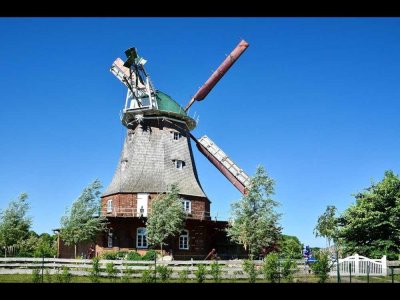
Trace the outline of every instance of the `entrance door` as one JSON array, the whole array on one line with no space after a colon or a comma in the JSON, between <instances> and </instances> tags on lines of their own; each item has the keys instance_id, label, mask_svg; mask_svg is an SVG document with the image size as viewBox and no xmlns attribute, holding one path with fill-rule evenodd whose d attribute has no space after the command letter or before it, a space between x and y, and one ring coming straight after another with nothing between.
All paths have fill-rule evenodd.
<instances>
[{"instance_id":1,"label":"entrance door","mask_svg":"<svg viewBox=\"0 0 400 300\"><path fill-rule=\"evenodd\" d=\"M148 199L149 194L145 193L138 193L137 196L137 215L140 217L143 213L143 217L147 217L147 213Z\"/></svg>"}]
</instances>

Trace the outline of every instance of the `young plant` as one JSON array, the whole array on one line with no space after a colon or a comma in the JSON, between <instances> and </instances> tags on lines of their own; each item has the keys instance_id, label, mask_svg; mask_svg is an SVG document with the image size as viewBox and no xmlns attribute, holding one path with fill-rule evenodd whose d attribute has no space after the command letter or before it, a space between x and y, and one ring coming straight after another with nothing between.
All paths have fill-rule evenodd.
<instances>
[{"instance_id":1,"label":"young plant","mask_svg":"<svg viewBox=\"0 0 400 300\"><path fill-rule=\"evenodd\" d=\"M218 261L214 261L211 265L211 268L210 273L216 283L222 282L221 281L221 265L218 264Z\"/></svg>"},{"instance_id":2,"label":"young plant","mask_svg":"<svg viewBox=\"0 0 400 300\"><path fill-rule=\"evenodd\" d=\"M188 281L188 277L190 272L188 268L182 270L178 273L179 275L179 281L182 283L186 283Z\"/></svg>"},{"instance_id":3,"label":"young plant","mask_svg":"<svg viewBox=\"0 0 400 300\"><path fill-rule=\"evenodd\" d=\"M329 253L325 251L318 251L315 256L316 258L316 262L313 262L310 267L319 280L318 282L321 283L325 283L326 281L329 277L329 272L331 268L330 262L329 259Z\"/></svg>"},{"instance_id":4,"label":"young plant","mask_svg":"<svg viewBox=\"0 0 400 300\"><path fill-rule=\"evenodd\" d=\"M200 265L197 265L197 271L196 269L195 274L197 282L198 283L203 283L205 281L206 277L206 272L207 274L206 267L206 266L202 264L198 264Z\"/></svg>"},{"instance_id":5,"label":"young plant","mask_svg":"<svg viewBox=\"0 0 400 300\"><path fill-rule=\"evenodd\" d=\"M155 281L154 273L151 266L149 269L143 271L142 276L142 283L154 283Z\"/></svg>"},{"instance_id":6,"label":"young plant","mask_svg":"<svg viewBox=\"0 0 400 300\"><path fill-rule=\"evenodd\" d=\"M296 270L297 266L296 262L293 260L289 258L288 258L283 262L282 271L282 276L287 282L292 283L294 278L294 274Z\"/></svg>"},{"instance_id":7,"label":"young plant","mask_svg":"<svg viewBox=\"0 0 400 300\"><path fill-rule=\"evenodd\" d=\"M279 275L280 270L279 269L279 258L277 253L271 253L266 256L263 264L262 269L264 276L265 279L273 283L276 283L279 279L280 273Z\"/></svg>"},{"instance_id":8,"label":"young plant","mask_svg":"<svg viewBox=\"0 0 400 300\"><path fill-rule=\"evenodd\" d=\"M255 283L258 273L256 269L254 261L250 260L245 260L243 263L243 270L247 275L248 273L249 278L249 282L251 283Z\"/></svg>"},{"instance_id":9,"label":"young plant","mask_svg":"<svg viewBox=\"0 0 400 300\"><path fill-rule=\"evenodd\" d=\"M51 283L52 281L52 277L48 269L46 269L45 272L45 276L47 283Z\"/></svg>"},{"instance_id":10,"label":"young plant","mask_svg":"<svg viewBox=\"0 0 400 300\"><path fill-rule=\"evenodd\" d=\"M115 283L116 281L118 271L115 267L115 266L113 262L110 262L106 264L106 271L109 278L110 276L111 281Z\"/></svg>"},{"instance_id":11,"label":"young plant","mask_svg":"<svg viewBox=\"0 0 400 300\"><path fill-rule=\"evenodd\" d=\"M162 283L168 282L169 279L172 273L172 269L167 266L162 265L158 265L157 268L157 272L159 275L160 279Z\"/></svg>"},{"instance_id":12,"label":"young plant","mask_svg":"<svg viewBox=\"0 0 400 300\"><path fill-rule=\"evenodd\" d=\"M92 268L89 276L92 283L98 283L101 281L99 280L100 274L100 259L97 257L96 257L92 259Z\"/></svg>"},{"instance_id":13,"label":"young plant","mask_svg":"<svg viewBox=\"0 0 400 300\"><path fill-rule=\"evenodd\" d=\"M61 269L63 270L61 274L63 284L64 283L70 283L72 279L72 275L73 274L69 273L69 268L65 266Z\"/></svg>"},{"instance_id":14,"label":"young plant","mask_svg":"<svg viewBox=\"0 0 400 300\"><path fill-rule=\"evenodd\" d=\"M32 282L35 283L39 283L41 282L40 269L33 269L32 272Z\"/></svg>"}]
</instances>

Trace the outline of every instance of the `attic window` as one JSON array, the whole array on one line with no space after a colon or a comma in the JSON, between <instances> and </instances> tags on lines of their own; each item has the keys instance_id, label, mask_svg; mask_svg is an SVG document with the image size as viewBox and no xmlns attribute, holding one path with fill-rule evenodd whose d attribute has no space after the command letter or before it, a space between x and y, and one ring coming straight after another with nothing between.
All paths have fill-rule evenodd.
<instances>
[{"instance_id":1,"label":"attic window","mask_svg":"<svg viewBox=\"0 0 400 300\"><path fill-rule=\"evenodd\" d=\"M125 171L128 161L129 160L125 159L121 161L121 171Z\"/></svg>"},{"instance_id":2,"label":"attic window","mask_svg":"<svg viewBox=\"0 0 400 300\"><path fill-rule=\"evenodd\" d=\"M172 132L173 136L173 140L179 140L182 136L182 134L178 132Z\"/></svg>"},{"instance_id":3,"label":"attic window","mask_svg":"<svg viewBox=\"0 0 400 300\"><path fill-rule=\"evenodd\" d=\"M181 160L174 160L174 163L176 168L181 170L185 166L185 162Z\"/></svg>"}]
</instances>

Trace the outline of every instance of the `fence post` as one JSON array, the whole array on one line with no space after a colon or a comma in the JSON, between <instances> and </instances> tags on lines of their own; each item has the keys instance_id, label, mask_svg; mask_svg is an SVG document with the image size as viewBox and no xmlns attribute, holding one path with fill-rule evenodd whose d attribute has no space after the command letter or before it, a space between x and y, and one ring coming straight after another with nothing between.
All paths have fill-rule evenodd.
<instances>
[{"instance_id":1,"label":"fence post","mask_svg":"<svg viewBox=\"0 0 400 300\"><path fill-rule=\"evenodd\" d=\"M355 268L354 273L355 276L359 275L359 256L356 252L355 257L355 261L354 259L355 264Z\"/></svg>"},{"instance_id":2,"label":"fence post","mask_svg":"<svg viewBox=\"0 0 400 300\"><path fill-rule=\"evenodd\" d=\"M370 266L370 261L368 261L367 264L367 283L371 282L369 280Z\"/></svg>"},{"instance_id":3,"label":"fence post","mask_svg":"<svg viewBox=\"0 0 400 300\"><path fill-rule=\"evenodd\" d=\"M339 284L341 282L340 275L340 269L339 254L337 249L336 253L337 263L337 280Z\"/></svg>"},{"instance_id":4,"label":"fence post","mask_svg":"<svg viewBox=\"0 0 400 300\"><path fill-rule=\"evenodd\" d=\"M394 283L394 269L395 268L391 267L391 273L392 283Z\"/></svg>"},{"instance_id":5,"label":"fence post","mask_svg":"<svg viewBox=\"0 0 400 300\"><path fill-rule=\"evenodd\" d=\"M44 252L42 252L42 259L41 274L41 281L43 284L43 275L44 261Z\"/></svg>"},{"instance_id":6,"label":"fence post","mask_svg":"<svg viewBox=\"0 0 400 300\"><path fill-rule=\"evenodd\" d=\"M349 278L350 282L348 283L351 283L351 278L352 272L351 274L352 269L352 265L350 261L349 264Z\"/></svg>"}]
</instances>

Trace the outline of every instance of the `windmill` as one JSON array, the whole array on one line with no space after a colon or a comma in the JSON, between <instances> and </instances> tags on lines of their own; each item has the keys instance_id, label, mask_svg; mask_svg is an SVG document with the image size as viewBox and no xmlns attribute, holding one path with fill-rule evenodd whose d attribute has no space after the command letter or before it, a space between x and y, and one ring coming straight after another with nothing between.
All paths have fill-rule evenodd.
<instances>
[{"instance_id":1,"label":"windmill","mask_svg":"<svg viewBox=\"0 0 400 300\"><path fill-rule=\"evenodd\" d=\"M108 217L111 225L107 236L103 241L102 248L112 248L116 246L120 249L147 249L146 231L144 219L151 208L151 202L158 193L165 193L170 185L174 183L178 184L183 207L187 214L186 229L179 237L175 245L171 242L172 247L181 252L185 250L194 253L204 254L209 252L208 245L213 242L208 239L212 234L210 227L210 202L203 190L199 181L192 151L190 139L194 141L198 149L241 193L246 194L250 181L249 176L238 166L209 138L205 135L198 139L190 133L198 123L186 113L195 102L204 100L212 89L247 48L249 44L243 39L183 108L167 94L155 88L145 68L146 60L139 55L136 48L131 48L125 51L126 58L125 62L119 57L113 63L110 70L127 88L124 108L121 113L121 122L128 129L119 161L111 182L102 196L102 214Z\"/></svg>"}]
</instances>

